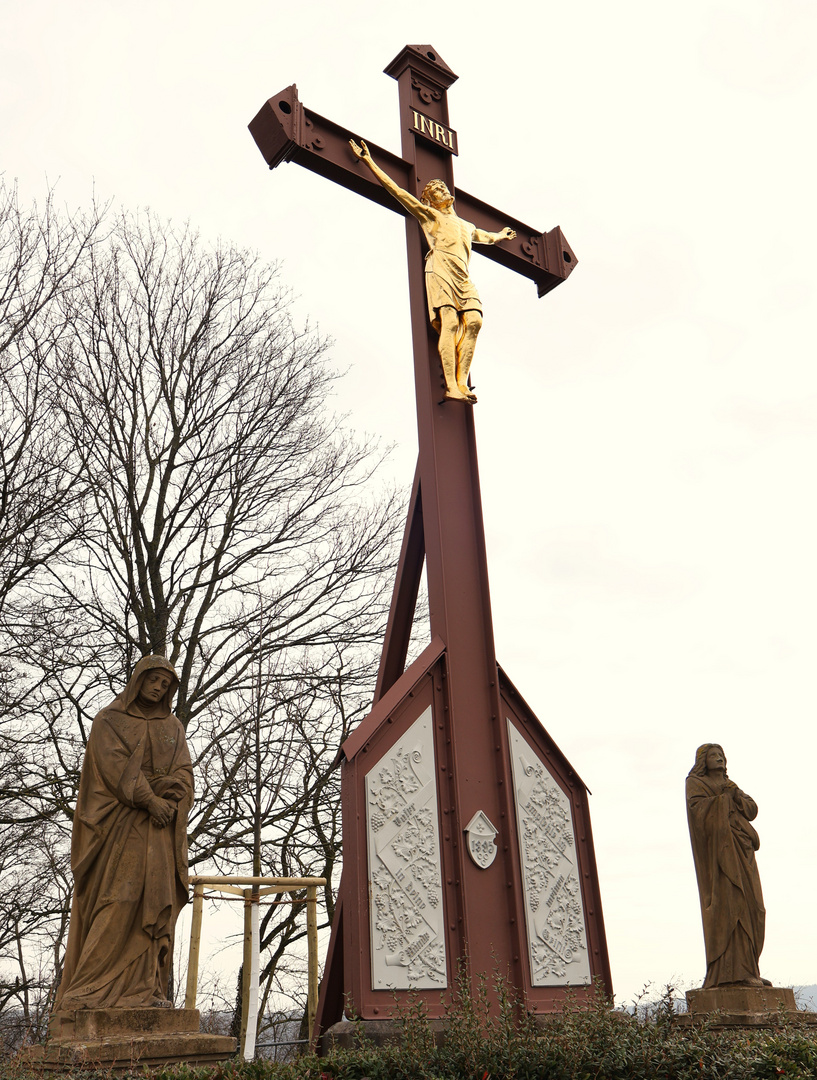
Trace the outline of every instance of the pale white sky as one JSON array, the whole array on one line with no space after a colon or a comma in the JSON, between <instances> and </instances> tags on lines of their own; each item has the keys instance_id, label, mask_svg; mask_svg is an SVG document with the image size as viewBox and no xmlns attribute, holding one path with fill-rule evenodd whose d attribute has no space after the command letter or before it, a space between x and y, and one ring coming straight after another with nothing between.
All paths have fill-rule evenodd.
<instances>
[{"instance_id":1,"label":"pale white sky","mask_svg":"<svg viewBox=\"0 0 817 1080\"><path fill-rule=\"evenodd\" d=\"M399 153L396 84L381 71L405 43L430 43L461 77L449 93L452 126L459 132L458 184L542 230L560 224L580 263L568 281L540 302L533 285L476 256L471 268L487 310L473 373L478 390L477 424L498 658L589 787L614 986L626 1001L646 982L700 984L704 968L700 915L685 818L683 782L699 742L723 742L733 779L758 800L759 862L769 916L761 972L779 984L817 983L817 846L813 829L817 628L817 516L814 505L817 416L814 127L817 102L817 9L812 0L590 0L414 5L409 15L377 3L155 2L1 2L0 169L33 198L51 181L71 206L98 197L196 224L205 240L223 236L279 259L305 313L336 339L334 358L350 371L335 401L356 427L397 443L389 467L400 483L410 483L416 450L403 228L400 218L290 164L269 173L245 126L267 98L294 81L305 105Z\"/></svg>"}]
</instances>

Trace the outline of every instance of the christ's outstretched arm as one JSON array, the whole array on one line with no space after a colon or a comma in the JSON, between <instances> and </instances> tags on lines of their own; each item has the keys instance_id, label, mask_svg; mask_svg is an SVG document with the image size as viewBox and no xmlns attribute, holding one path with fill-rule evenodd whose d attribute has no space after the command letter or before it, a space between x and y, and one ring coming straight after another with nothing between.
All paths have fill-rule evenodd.
<instances>
[{"instance_id":1,"label":"christ's outstretched arm","mask_svg":"<svg viewBox=\"0 0 817 1080\"><path fill-rule=\"evenodd\" d=\"M350 147L357 158L366 164L384 188L417 219L422 223L433 219L433 214L428 206L395 183L374 161L365 142L361 141L360 147L354 140L350 140Z\"/></svg>"}]
</instances>

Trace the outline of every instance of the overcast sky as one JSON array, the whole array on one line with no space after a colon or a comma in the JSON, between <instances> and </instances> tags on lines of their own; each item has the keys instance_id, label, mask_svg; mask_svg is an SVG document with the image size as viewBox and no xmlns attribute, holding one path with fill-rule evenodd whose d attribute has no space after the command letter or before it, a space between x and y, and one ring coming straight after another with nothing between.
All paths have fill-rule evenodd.
<instances>
[{"instance_id":1,"label":"overcast sky","mask_svg":"<svg viewBox=\"0 0 817 1080\"><path fill-rule=\"evenodd\" d=\"M817 7L812 0L591 0L413 5L408 15L381 3L162 2L2 0L0 48L0 170L29 200L57 181L59 198L74 207L98 198L196 225L205 241L228 238L281 262L300 309L335 339L334 359L349 371L332 404L356 427L395 444L387 472L407 487L414 471L416 436L402 219L290 164L269 172L245 127L266 99L294 81L306 106L399 153L397 84L381 71L406 43L429 43L460 77L449 93L451 123L460 136L455 175L461 187L540 229L561 226L580 263L568 281L539 301L533 284L476 255L471 265L487 314L472 373L479 395L476 418L498 659L588 786L615 989L627 1001L646 983L700 985L706 965L682 789L698 743L722 742L732 777L758 801L759 863L769 917L761 973L782 985L817 982L817 844L814 823L817 514L814 509L817 440L815 139Z\"/></svg>"}]
</instances>

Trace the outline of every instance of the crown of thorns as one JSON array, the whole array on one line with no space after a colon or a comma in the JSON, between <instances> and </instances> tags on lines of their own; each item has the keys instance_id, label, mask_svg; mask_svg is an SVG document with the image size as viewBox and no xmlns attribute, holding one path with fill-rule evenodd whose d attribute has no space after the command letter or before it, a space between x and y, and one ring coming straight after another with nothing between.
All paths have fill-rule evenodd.
<instances>
[{"instance_id":1,"label":"crown of thorns","mask_svg":"<svg viewBox=\"0 0 817 1080\"><path fill-rule=\"evenodd\" d=\"M425 186L421 194L421 201L427 205L431 205L431 200L430 195L432 190L436 187L443 186L447 186L443 180L439 179L431 179Z\"/></svg>"}]
</instances>

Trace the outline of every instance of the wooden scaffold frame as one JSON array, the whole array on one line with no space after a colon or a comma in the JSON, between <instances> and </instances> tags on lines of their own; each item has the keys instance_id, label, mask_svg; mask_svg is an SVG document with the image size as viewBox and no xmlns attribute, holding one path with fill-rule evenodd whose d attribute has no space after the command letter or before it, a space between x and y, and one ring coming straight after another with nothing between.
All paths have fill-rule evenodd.
<instances>
[{"instance_id":1,"label":"wooden scaffold frame","mask_svg":"<svg viewBox=\"0 0 817 1080\"><path fill-rule=\"evenodd\" d=\"M244 898L244 936L242 1014L240 1054L244 1060L253 1060L255 1053L260 963L259 903L263 895L307 890L305 901L307 916L308 973L307 1011L309 1044L313 1041L318 1000L318 968L317 897L318 889L326 886L326 879L317 877L287 877L192 875L189 880L194 889L185 1002L185 1009L195 1009L196 1003L200 946L205 890L208 886L221 892L235 894Z\"/></svg>"}]
</instances>

